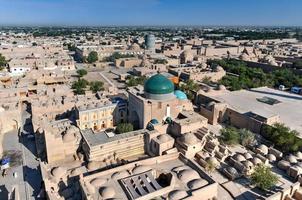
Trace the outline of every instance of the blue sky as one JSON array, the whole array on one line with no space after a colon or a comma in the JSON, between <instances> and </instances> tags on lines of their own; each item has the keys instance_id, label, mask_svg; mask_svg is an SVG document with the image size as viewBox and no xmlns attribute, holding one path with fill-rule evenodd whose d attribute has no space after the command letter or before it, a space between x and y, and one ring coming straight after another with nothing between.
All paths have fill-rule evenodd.
<instances>
[{"instance_id":1,"label":"blue sky","mask_svg":"<svg viewBox=\"0 0 302 200\"><path fill-rule=\"evenodd\" d=\"M302 0L0 0L0 24L3 25L101 25L107 26L108 25L289 25L302 26Z\"/></svg>"}]
</instances>

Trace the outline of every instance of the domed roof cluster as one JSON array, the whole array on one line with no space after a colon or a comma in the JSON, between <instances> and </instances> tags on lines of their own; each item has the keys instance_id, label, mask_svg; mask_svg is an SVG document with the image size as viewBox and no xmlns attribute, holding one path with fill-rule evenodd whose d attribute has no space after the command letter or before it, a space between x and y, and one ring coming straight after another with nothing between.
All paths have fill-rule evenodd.
<instances>
[{"instance_id":1,"label":"domed roof cluster","mask_svg":"<svg viewBox=\"0 0 302 200\"><path fill-rule=\"evenodd\" d=\"M174 92L174 86L173 82L161 74L156 74L148 79L145 83L144 86L144 91L150 94L169 94Z\"/></svg>"}]
</instances>

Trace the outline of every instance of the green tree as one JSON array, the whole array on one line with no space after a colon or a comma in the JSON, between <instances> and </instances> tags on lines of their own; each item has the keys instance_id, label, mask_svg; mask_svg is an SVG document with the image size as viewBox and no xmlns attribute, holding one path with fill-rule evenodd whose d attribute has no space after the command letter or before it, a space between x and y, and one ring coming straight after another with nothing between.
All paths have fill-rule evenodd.
<instances>
[{"instance_id":1,"label":"green tree","mask_svg":"<svg viewBox=\"0 0 302 200\"><path fill-rule=\"evenodd\" d=\"M90 63L95 63L98 59L98 53L95 51L93 51L89 53L87 58L87 62Z\"/></svg>"},{"instance_id":2,"label":"green tree","mask_svg":"<svg viewBox=\"0 0 302 200\"><path fill-rule=\"evenodd\" d=\"M38 43L34 42L33 41L32 46L37 46L37 44Z\"/></svg>"},{"instance_id":3,"label":"green tree","mask_svg":"<svg viewBox=\"0 0 302 200\"><path fill-rule=\"evenodd\" d=\"M78 71L77 69L77 75L78 73L79 77L83 77L83 76L87 75L87 70L83 69L79 69Z\"/></svg>"},{"instance_id":4,"label":"green tree","mask_svg":"<svg viewBox=\"0 0 302 200\"><path fill-rule=\"evenodd\" d=\"M298 135L297 131L293 130L289 130L291 129L283 124L277 123L272 126L266 125L263 126L261 132L264 137L274 143L275 146L279 149L284 152L295 152L302 148L302 139L299 138Z\"/></svg>"},{"instance_id":5,"label":"green tree","mask_svg":"<svg viewBox=\"0 0 302 200\"><path fill-rule=\"evenodd\" d=\"M180 90L181 90L186 93L186 94L188 98L188 99L193 100L194 98L194 92L197 92L198 88L199 90L199 85L192 80L190 80L192 79L188 80L184 83L180 85Z\"/></svg>"},{"instance_id":6,"label":"green tree","mask_svg":"<svg viewBox=\"0 0 302 200\"><path fill-rule=\"evenodd\" d=\"M220 138L225 144L230 145L234 145L239 144L240 140L240 135L237 129L233 127L227 127L229 128L225 128L221 129L220 134L221 132L221 136Z\"/></svg>"},{"instance_id":7,"label":"green tree","mask_svg":"<svg viewBox=\"0 0 302 200\"><path fill-rule=\"evenodd\" d=\"M154 64L168 64L168 61L165 59L155 59L154 62Z\"/></svg>"},{"instance_id":8,"label":"green tree","mask_svg":"<svg viewBox=\"0 0 302 200\"><path fill-rule=\"evenodd\" d=\"M5 57L1 54L0 55L0 70L4 69L2 68L5 67L7 65L7 61Z\"/></svg>"},{"instance_id":9,"label":"green tree","mask_svg":"<svg viewBox=\"0 0 302 200\"><path fill-rule=\"evenodd\" d=\"M83 79L80 79L72 84L72 88L74 91L74 93L80 95L85 94L85 89L89 83L87 80Z\"/></svg>"},{"instance_id":10,"label":"green tree","mask_svg":"<svg viewBox=\"0 0 302 200\"><path fill-rule=\"evenodd\" d=\"M143 85L146 79L146 77L144 76L137 76L139 77L132 76L128 76L126 81L126 85L129 87L131 87L139 85Z\"/></svg>"},{"instance_id":11,"label":"green tree","mask_svg":"<svg viewBox=\"0 0 302 200\"><path fill-rule=\"evenodd\" d=\"M246 146L253 145L255 142L255 134L250 131L246 129L240 129L239 131L240 137L240 141L241 145Z\"/></svg>"},{"instance_id":12,"label":"green tree","mask_svg":"<svg viewBox=\"0 0 302 200\"><path fill-rule=\"evenodd\" d=\"M114 53L110 56L105 58L104 61L107 62L115 62L116 59L125 58L130 58L135 56L131 54L121 54L117 52L116 52Z\"/></svg>"},{"instance_id":13,"label":"green tree","mask_svg":"<svg viewBox=\"0 0 302 200\"><path fill-rule=\"evenodd\" d=\"M263 190L267 190L272 188L278 181L278 177L273 173L269 167L262 164L263 165L256 166L251 176L251 183L259 188Z\"/></svg>"},{"instance_id":14,"label":"green tree","mask_svg":"<svg viewBox=\"0 0 302 200\"><path fill-rule=\"evenodd\" d=\"M116 129L116 133L119 134L120 134L133 131L133 129L134 129L132 124L130 123L121 123L117 125Z\"/></svg>"},{"instance_id":15,"label":"green tree","mask_svg":"<svg viewBox=\"0 0 302 200\"><path fill-rule=\"evenodd\" d=\"M90 82L90 90L94 92L95 93L99 91L103 91L104 89L104 83L100 81L93 81L95 82Z\"/></svg>"}]
</instances>

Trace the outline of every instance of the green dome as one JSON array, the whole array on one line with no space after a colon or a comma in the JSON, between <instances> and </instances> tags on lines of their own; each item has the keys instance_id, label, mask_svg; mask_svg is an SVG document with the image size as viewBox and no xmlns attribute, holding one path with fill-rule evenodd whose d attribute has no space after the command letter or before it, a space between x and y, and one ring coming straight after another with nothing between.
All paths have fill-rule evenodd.
<instances>
[{"instance_id":1,"label":"green dome","mask_svg":"<svg viewBox=\"0 0 302 200\"><path fill-rule=\"evenodd\" d=\"M166 94L173 93L174 91L174 86L173 82L161 74L156 74L148 79L145 83L144 86L144 91L150 94Z\"/></svg>"}]
</instances>

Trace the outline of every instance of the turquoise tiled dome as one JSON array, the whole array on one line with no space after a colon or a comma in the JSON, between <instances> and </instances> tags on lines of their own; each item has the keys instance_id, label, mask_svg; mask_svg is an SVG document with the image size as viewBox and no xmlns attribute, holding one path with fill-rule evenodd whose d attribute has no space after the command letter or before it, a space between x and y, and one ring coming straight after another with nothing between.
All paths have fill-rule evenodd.
<instances>
[{"instance_id":1,"label":"turquoise tiled dome","mask_svg":"<svg viewBox=\"0 0 302 200\"><path fill-rule=\"evenodd\" d=\"M176 99L185 100L187 99L187 95L183 92L179 90L175 90L174 93L174 95L178 98Z\"/></svg>"},{"instance_id":2,"label":"turquoise tiled dome","mask_svg":"<svg viewBox=\"0 0 302 200\"><path fill-rule=\"evenodd\" d=\"M156 74L148 79L145 83L144 86L144 91L150 94L166 94L173 93L174 91L174 86L173 82L161 74Z\"/></svg>"}]
</instances>

